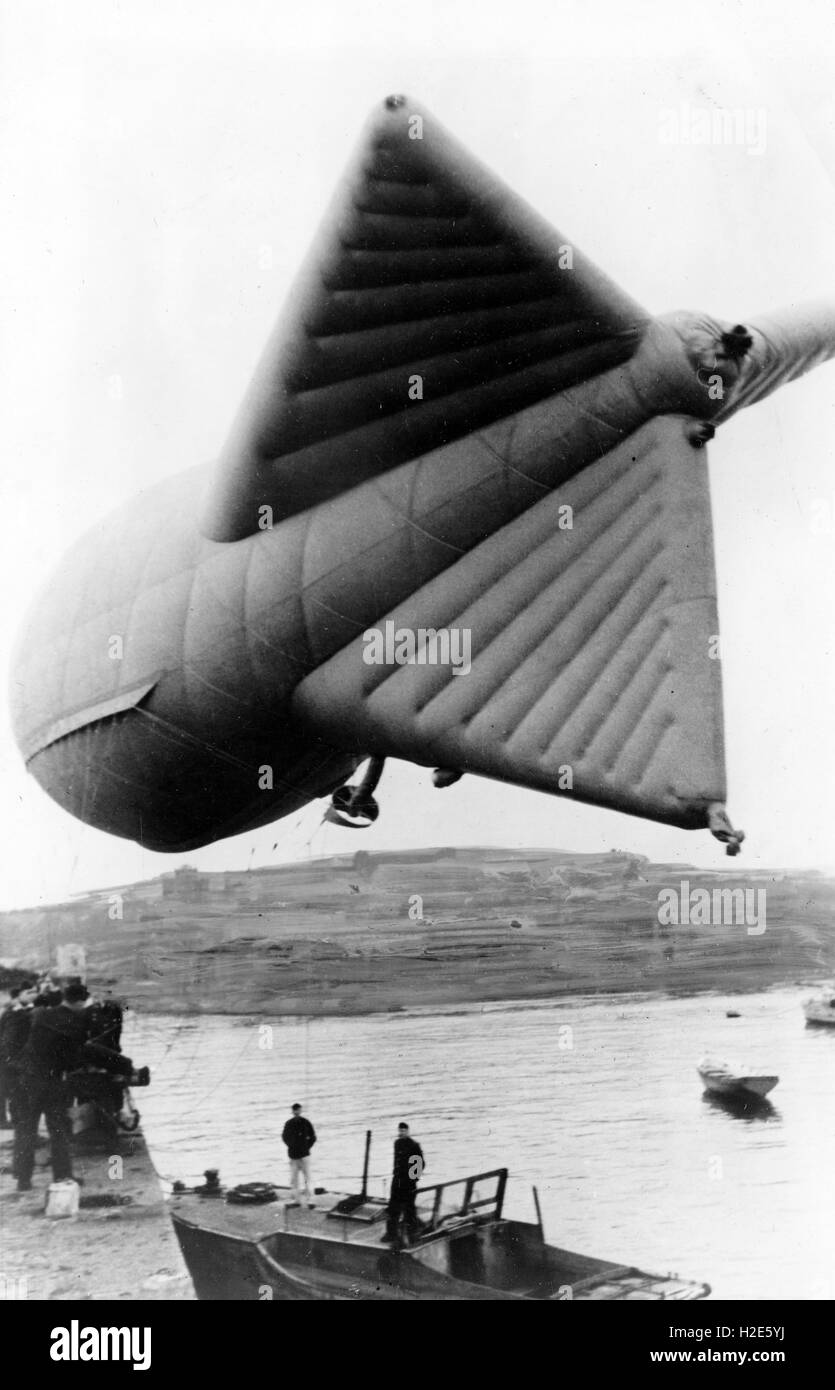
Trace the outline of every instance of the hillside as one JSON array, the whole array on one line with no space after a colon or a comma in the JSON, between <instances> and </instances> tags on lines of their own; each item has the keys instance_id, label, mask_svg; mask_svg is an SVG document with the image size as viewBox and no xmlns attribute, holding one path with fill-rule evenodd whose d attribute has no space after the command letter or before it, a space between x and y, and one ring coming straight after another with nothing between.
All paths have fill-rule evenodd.
<instances>
[{"instance_id":1,"label":"hillside","mask_svg":"<svg viewBox=\"0 0 835 1390\"><path fill-rule=\"evenodd\" d=\"M821 978L835 974L835 881L818 873L705 871L683 865L655 864L630 853L579 855L550 850L443 849L346 855L245 872L201 873L187 867L146 882L90 893L51 907L0 913L0 963L42 967L68 942L86 948L90 983L97 989L113 988L134 1006L147 1011L295 1014L360 1012L511 998L544 998L585 992L740 990ZM690 890L743 887L765 904L765 930L750 933L745 925L696 926L659 923L659 891L672 888L678 896L683 880Z\"/></svg>"}]
</instances>

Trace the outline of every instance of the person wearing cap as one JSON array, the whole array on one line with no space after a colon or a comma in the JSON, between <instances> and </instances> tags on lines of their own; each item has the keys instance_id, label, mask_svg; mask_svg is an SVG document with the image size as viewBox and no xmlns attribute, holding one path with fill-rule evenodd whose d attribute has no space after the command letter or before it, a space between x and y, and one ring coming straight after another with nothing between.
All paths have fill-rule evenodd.
<instances>
[{"instance_id":1,"label":"person wearing cap","mask_svg":"<svg viewBox=\"0 0 835 1390\"><path fill-rule=\"evenodd\" d=\"M415 1197L419 1182L425 1169L425 1158L420 1144L411 1137L408 1124L401 1122L398 1126L398 1136L394 1143L393 1171L388 1206L388 1212L386 1232L381 1238L386 1243L399 1244L401 1239L400 1232L401 1221L408 1239L413 1237L421 1226L416 1212Z\"/></svg>"},{"instance_id":2,"label":"person wearing cap","mask_svg":"<svg viewBox=\"0 0 835 1390\"><path fill-rule=\"evenodd\" d=\"M63 996L62 990L56 984L51 974L47 972L39 978L36 984L36 992L34 1002L34 1008L53 1008L61 1004Z\"/></svg>"},{"instance_id":3,"label":"person wearing cap","mask_svg":"<svg viewBox=\"0 0 835 1390\"><path fill-rule=\"evenodd\" d=\"M315 1131L310 1121L302 1115L302 1106L298 1103L294 1103L291 1108L292 1112L291 1118L285 1123L282 1134L283 1141L287 1147L291 1173L291 1186L295 1203L299 1204L299 1184L300 1176L304 1177L304 1196L309 1206L314 1207L310 1185L310 1152L316 1141Z\"/></svg>"},{"instance_id":4,"label":"person wearing cap","mask_svg":"<svg viewBox=\"0 0 835 1390\"><path fill-rule=\"evenodd\" d=\"M51 1166L55 1183L72 1178L70 1105L73 1093L67 1083L68 1074L89 1063L115 1074L128 1078L133 1070L131 1060L90 1040L89 1011L86 1006L89 992L80 981L66 985L60 1005L33 1009L29 1036L17 1062L18 1079L16 1090L14 1152L14 1168L19 1192L31 1191L39 1118L44 1115L51 1140Z\"/></svg>"}]
</instances>

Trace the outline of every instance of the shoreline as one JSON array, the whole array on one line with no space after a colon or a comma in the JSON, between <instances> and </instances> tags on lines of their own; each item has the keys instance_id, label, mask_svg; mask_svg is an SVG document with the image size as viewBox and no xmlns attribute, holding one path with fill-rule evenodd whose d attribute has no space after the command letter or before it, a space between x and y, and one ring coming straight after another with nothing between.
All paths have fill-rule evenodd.
<instances>
[{"instance_id":1,"label":"shoreline","mask_svg":"<svg viewBox=\"0 0 835 1390\"><path fill-rule=\"evenodd\" d=\"M149 1017L179 1019L210 1017L225 1018L312 1018L317 1019L355 1017L440 1017L491 1011L542 1009L563 1005L583 1006L627 1001L638 1003L688 998L745 996L791 989L815 991L831 979L831 972L820 976L755 982L732 986L723 981L723 986L685 986L675 989L598 988L562 991L549 996L508 994L497 997L364 1007L358 1004L328 1007L326 1003L282 1007L279 1001L265 1001L262 1007L224 1008L215 1006L149 1007L130 1006L130 1011L136 1018Z\"/></svg>"}]
</instances>

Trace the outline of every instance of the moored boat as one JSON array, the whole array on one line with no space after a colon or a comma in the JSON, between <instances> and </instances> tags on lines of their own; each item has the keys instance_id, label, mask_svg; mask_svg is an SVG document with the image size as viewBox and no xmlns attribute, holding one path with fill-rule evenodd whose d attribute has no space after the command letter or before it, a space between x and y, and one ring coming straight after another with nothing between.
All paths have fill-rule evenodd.
<instances>
[{"instance_id":1,"label":"moored boat","mask_svg":"<svg viewBox=\"0 0 835 1390\"><path fill-rule=\"evenodd\" d=\"M835 1026L835 988L826 987L820 995L805 1001L803 1007L806 1020L809 1023Z\"/></svg>"},{"instance_id":2,"label":"moored boat","mask_svg":"<svg viewBox=\"0 0 835 1390\"><path fill-rule=\"evenodd\" d=\"M711 1057L703 1057L697 1064L697 1071L707 1091L719 1095L740 1098L763 1098L778 1084L779 1076L772 1074L764 1074L739 1066L732 1066L725 1062Z\"/></svg>"},{"instance_id":3,"label":"moored boat","mask_svg":"<svg viewBox=\"0 0 835 1390\"><path fill-rule=\"evenodd\" d=\"M500 1169L417 1190L417 1211L421 1226L411 1243L395 1247L384 1242L385 1198L317 1191L312 1207L297 1206L290 1188L268 1186L259 1204L236 1201L236 1191L218 1194L182 1193L172 1197L171 1215L199 1300L365 1301L423 1300L691 1300L706 1297L710 1286L671 1275L652 1275L636 1268L567 1251L546 1243L540 1224L506 1219L502 1213L508 1170Z\"/></svg>"}]
</instances>

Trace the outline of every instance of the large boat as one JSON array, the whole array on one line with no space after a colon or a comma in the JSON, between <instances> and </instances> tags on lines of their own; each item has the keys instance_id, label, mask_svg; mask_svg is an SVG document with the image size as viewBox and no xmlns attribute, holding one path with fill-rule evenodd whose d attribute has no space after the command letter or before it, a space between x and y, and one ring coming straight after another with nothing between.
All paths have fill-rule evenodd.
<instances>
[{"instance_id":1,"label":"large boat","mask_svg":"<svg viewBox=\"0 0 835 1390\"><path fill-rule=\"evenodd\" d=\"M703 1057L697 1064L697 1071L707 1091L721 1096L732 1097L736 1099L762 1099L778 1084L779 1076L772 1074L762 1074L742 1066L732 1066L727 1063L711 1057Z\"/></svg>"},{"instance_id":2,"label":"large boat","mask_svg":"<svg viewBox=\"0 0 835 1390\"><path fill-rule=\"evenodd\" d=\"M508 1169L499 1169L418 1190L416 1206L421 1225L412 1243L394 1246L384 1243L387 1200L362 1193L352 1195L317 1190L312 1206L296 1205L291 1189L267 1184L226 1192L219 1186L174 1195L171 1205L173 1222L199 1300L371 1301L376 1300L692 1300L708 1296L710 1286L671 1275L654 1275L625 1265L577 1254L546 1244L541 1224L505 1219L502 1213Z\"/></svg>"},{"instance_id":3,"label":"large boat","mask_svg":"<svg viewBox=\"0 0 835 1390\"><path fill-rule=\"evenodd\" d=\"M835 1026L835 988L827 986L820 995L805 1001L803 1007L806 1020L809 1023Z\"/></svg>"}]
</instances>

